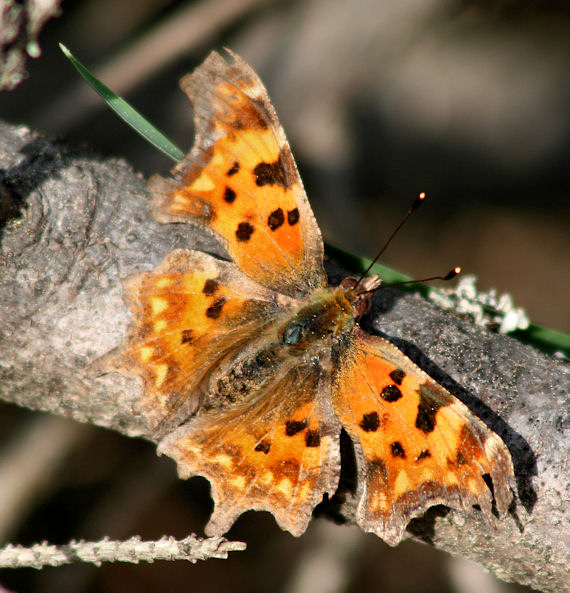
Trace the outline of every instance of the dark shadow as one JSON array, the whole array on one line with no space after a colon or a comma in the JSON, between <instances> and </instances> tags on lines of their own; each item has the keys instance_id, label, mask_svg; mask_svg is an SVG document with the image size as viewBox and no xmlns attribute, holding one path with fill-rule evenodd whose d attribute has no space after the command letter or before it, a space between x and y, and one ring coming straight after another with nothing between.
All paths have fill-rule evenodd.
<instances>
[{"instance_id":1,"label":"dark shadow","mask_svg":"<svg viewBox=\"0 0 570 593\"><path fill-rule=\"evenodd\" d=\"M20 218L22 214L22 210L24 202L20 195L15 191L9 180L5 179L3 176L3 171L0 169L0 239L1 239L3 228L12 220Z\"/></svg>"},{"instance_id":2,"label":"dark shadow","mask_svg":"<svg viewBox=\"0 0 570 593\"><path fill-rule=\"evenodd\" d=\"M20 218L28 203L28 196L42 184L46 179L55 177L73 161L85 157L94 158L93 153L86 148L71 148L61 141L40 137L36 137L19 149L19 153L26 157L14 167L0 168L0 241L2 240L3 230L10 221Z\"/></svg>"},{"instance_id":3,"label":"dark shadow","mask_svg":"<svg viewBox=\"0 0 570 593\"><path fill-rule=\"evenodd\" d=\"M355 497L358 483L358 476L355 452L353 442L343 428L340 437L341 467L338 488L332 497L325 495L323 501L316 506L313 512L313 516L317 517L322 516L328 518L338 524L346 524L351 508L355 508L356 501Z\"/></svg>"},{"instance_id":4,"label":"dark shadow","mask_svg":"<svg viewBox=\"0 0 570 593\"><path fill-rule=\"evenodd\" d=\"M431 507L420 517L411 520L407 527L406 531L411 534L416 538L430 545L434 545L435 531L435 524L437 519L445 517L449 514L450 510L449 508L443 505L438 505Z\"/></svg>"}]
</instances>

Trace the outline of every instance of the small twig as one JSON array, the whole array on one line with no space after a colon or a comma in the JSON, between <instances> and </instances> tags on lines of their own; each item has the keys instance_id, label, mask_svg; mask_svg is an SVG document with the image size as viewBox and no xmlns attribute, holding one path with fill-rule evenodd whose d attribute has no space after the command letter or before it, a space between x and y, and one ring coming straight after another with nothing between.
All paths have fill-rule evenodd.
<instances>
[{"instance_id":1,"label":"small twig","mask_svg":"<svg viewBox=\"0 0 570 593\"><path fill-rule=\"evenodd\" d=\"M80 561L92 563L98 566L103 562L153 562L157 560L186 560L193 563L211 558L225 559L230 551L242 551L246 549L246 543L229 541L222 537L216 537L201 539L192 534L181 540L165 536L156 541L142 541L139 535L124 541L118 541L105 538L97 542L73 541L66 545L58 546L44 543L26 547L9 544L0 549L0 568L17 568L30 567L39 569L45 566L58 566Z\"/></svg>"}]
</instances>

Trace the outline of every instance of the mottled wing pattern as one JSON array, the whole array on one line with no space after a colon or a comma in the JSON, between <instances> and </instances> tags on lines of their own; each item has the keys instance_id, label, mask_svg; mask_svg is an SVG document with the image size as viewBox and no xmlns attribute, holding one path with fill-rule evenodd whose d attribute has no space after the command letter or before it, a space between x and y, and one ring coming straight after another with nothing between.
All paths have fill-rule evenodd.
<instances>
[{"instance_id":1,"label":"mottled wing pattern","mask_svg":"<svg viewBox=\"0 0 570 593\"><path fill-rule=\"evenodd\" d=\"M200 67L180 81L194 106L196 139L193 149L173 171L174 179L152 178L149 185L154 195L153 210L158 220L165 221L194 221L215 232L233 259L243 272L261 284L284 294L298 297L326 284L322 263L323 247L320 233L304 191L290 148L261 81L245 62L233 54L231 64L214 51Z\"/></svg>"},{"instance_id":2,"label":"mottled wing pattern","mask_svg":"<svg viewBox=\"0 0 570 593\"><path fill-rule=\"evenodd\" d=\"M492 494L483 477L487 475L492 479L496 506L500 514L505 512L512 498L510 490L513 473L511 457L501 439L470 412L468 408L409 360L401 351L384 339L369 335L357 328L349 344L332 352L338 366L333 381L333 397L335 413L355 444L359 474L359 501L356 520L364 530L375 533L392 546L399 542L409 520L422 514L429 507L438 504L468 510L478 504L487 518L492 521Z\"/></svg>"},{"instance_id":3,"label":"mottled wing pattern","mask_svg":"<svg viewBox=\"0 0 570 593\"><path fill-rule=\"evenodd\" d=\"M240 514L250 509L270 511L280 526L298 537L305 531L314 507L326 493L333 494L338 484L340 460L338 437L341 430L330 407L330 373L323 373L318 365L312 365L277 369L274 377L248 398L221 411L198 415L162 441L158 450L177 460L180 477L204 476L210 481L215 508L206 530L207 535L219 535L225 533Z\"/></svg>"},{"instance_id":4,"label":"mottled wing pattern","mask_svg":"<svg viewBox=\"0 0 570 593\"><path fill-rule=\"evenodd\" d=\"M153 271L131 276L126 283L126 298L135 319L127 344L114 360L114 365L126 368L142 377L144 384L142 406L153 428L161 428L164 421L169 425L176 424L174 416L185 418L197 407L197 388L221 358L237 351L259 333L283 305L277 303L275 294L259 285L240 272L235 265L198 251L178 250L167 255L162 263Z\"/></svg>"}]
</instances>

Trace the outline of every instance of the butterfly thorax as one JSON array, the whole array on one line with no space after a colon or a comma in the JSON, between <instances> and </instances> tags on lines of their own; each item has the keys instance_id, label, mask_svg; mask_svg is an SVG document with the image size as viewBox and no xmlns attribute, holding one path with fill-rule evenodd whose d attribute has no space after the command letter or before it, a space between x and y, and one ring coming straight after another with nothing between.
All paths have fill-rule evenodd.
<instances>
[{"instance_id":1,"label":"butterfly thorax","mask_svg":"<svg viewBox=\"0 0 570 593\"><path fill-rule=\"evenodd\" d=\"M328 288L315 291L294 313L284 320L278 331L278 341L290 355L300 355L304 352L310 352L323 346L323 342L329 338L352 329L355 319L350 291L343 287Z\"/></svg>"},{"instance_id":2,"label":"butterfly thorax","mask_svg":"<svg viewBox=\"0 0 570 593\"><path fill-rule=\"evenodd\" d=\"M250 394L262 391L265 383L274 381L276 372L287 373L293 366L298 367L319 365L322 352L330 352L331 341L343 334L351 331L356 321L354 306L354 290L341 286L323 288L314 292L307 299L300 301L288 311L275 323L270 325L252 342L245 348L224 358L209 377L204 386L205 398L205 408L209 409L223 407L230 403L247 400Z\"/></svg>"}]
</instances>

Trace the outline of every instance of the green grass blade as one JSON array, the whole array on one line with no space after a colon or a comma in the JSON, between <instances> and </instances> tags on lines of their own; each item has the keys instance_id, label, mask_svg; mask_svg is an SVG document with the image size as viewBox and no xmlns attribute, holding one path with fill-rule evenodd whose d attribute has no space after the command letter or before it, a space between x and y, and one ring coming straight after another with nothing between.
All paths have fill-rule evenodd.
<instances>
[{"instance_id":1,"label":"green grass blade","mask_svg":"<svg viewBox=\"0 0 570 593\"><path fill-rule=\"evenodd\" d=\"M150 143L167 156L177 162L184 156L183 152L128 103L96 78L82 63L78 61L64 45L60 43L60 49L90 86L102 97L112 110L132 128Z\"/></svg>"},{"instance_id":2,"label":"green grass blade","mask_svg":"<svg viewBox=\"0 0 570 593\"><path fill-rule=\"evenodd\" d=\"M326 254L344 267L357 273L364 273L368 268L371 263L370 259L364 258L351 254L340 248L329 243L325 243ZM370 274L379 274L384 284L389 285L396 284L413 280L413 278L379 263L377 263L370 269ZM414 283L413 285L407 286L402 286L401 289L420 293L424 296L428 296L429 286L419 283Z\"/></svg>"},{"instance_id":3,"label":"green grass blade","mask_svg":"<svg viewBox=\"0 0 570 593\"><path fill-rule=\"evenodd\" d=\"M570 335L564 333L553 329L531 324L528 329L516 331L509 335L524 343L532 345L541 350L550 354L561 353L570 360Z\"/></svg>"}]
</instances>

